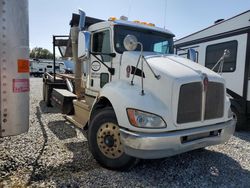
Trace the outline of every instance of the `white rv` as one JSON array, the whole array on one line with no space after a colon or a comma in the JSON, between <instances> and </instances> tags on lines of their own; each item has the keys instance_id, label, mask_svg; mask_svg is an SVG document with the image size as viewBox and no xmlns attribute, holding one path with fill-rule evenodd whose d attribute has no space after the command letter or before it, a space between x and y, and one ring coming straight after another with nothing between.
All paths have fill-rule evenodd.
<instances>
[{"instance_id":1,"label":"white rv","mask_svg":"<svg viewBox=\"0 0 250 188\"><path fill-rule=\"evenodd\" d=\"M215 22L214 25L175 41L175 50L178 55L189 58L190 56L190 49L195 50L195 56L196 62L216 71L219 69L223 77L226 81L227 92L231 97L231 106L237 120L237 129L247 128L247 124L246 121L250 114L250 43L250 10L249 10L238 15L226 20L221 19ZM230 50L230 56L222 62L217 64L219 57L223 54L225 49Z\"/></svg>"},{"instance_id":2,"label":"white rv","mask_svg":"<svg viewBox=\"0 0 250 188\"><path fill-rule=\"evenodd\" d=\"M36 77L41 77L44 73L45 72L52 73L54 70L54 65L53 60L41 59L31 59L30 62L30 75ZM66 67L64 63L65 62L57 61L56 61L55 65L55 69L56 73L65 73Z\"/></svg>"}]
</instances>

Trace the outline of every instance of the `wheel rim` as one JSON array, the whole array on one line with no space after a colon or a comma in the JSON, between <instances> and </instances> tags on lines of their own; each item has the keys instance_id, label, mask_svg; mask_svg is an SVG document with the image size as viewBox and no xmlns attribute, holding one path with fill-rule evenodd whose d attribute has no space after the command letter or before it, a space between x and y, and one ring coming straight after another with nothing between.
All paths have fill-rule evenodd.
<instances>
[{"instance_id":1,"label":"wheel rim","mask_svg":"<svg viewBox=\"0 0 250 188\"><path fill-rule=\"evenodd\" d=\"M118 158L123 154L123 147L120 140L120 135L119 128L116 124L109 122L101 125L97 133L97 143L100 150L106 157L111 158L113 159Z\"/></svg>"}]
</instances>

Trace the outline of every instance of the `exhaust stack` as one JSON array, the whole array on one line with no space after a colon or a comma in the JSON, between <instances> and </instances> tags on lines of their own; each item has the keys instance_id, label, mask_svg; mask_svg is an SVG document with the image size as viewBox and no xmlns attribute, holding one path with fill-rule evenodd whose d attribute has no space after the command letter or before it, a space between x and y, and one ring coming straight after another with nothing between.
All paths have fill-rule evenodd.
<instances>
[{"instance_id":1,"label":"exhaust stack","mask_svg":"<svg viewBox=\"0 0 250 188\"><path fill-rule=\"evenodd\" d=\"M78 99L82 98L81 97L81 85L82 78L81 80L82 72L82 63L78 57L78 37L79 31L80 31L84 30L85 24L85 12L79 9L80 19L78 23L79 24L72 24L71 27L70 34L72 46L72 54L73 60L75 63L75 91ZM73 18L72 19L73 21Z\"/></svg>"}]
</instances>

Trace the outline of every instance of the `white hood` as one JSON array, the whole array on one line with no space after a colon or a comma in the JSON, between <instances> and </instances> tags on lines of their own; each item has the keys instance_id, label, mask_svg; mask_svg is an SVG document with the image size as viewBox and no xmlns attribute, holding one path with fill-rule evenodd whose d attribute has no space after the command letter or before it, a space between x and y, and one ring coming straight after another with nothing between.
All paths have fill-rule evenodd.
<instances>
[{"instance_id":1,"label":"white hood","mask_svg":"<svg viewBox=\"0 0 250 188\"><path fill-rule=\"evenodd\" d=\"M145 92L145 96L152 96L156 99L162 104L166 107L166 109L162 116L166 122L170 124L174 124L181 129L200 126L205 126L210 124L213 120L206 120L206 122L201 122L199 121L187 123L180 125L177 122L177 116L179 100L179 96L180 90L183 85L200 82L203 83L205 76L207 77L209 82L216 82L221 83L225 86L225 81L220 75L209 69L187 59L174 55L161 55L153 53L145 53L143 54L148 64L144 60L143 67L143 74L140 72L142 68L140 61L138 67L139 70L136 74L135 68L139 57L141 52L125 52L122 57L120 75L121 79L131 83L134 74L135 74L133 82L134 86L134 89L141 90L143 89ZM160 75L160 79L155 78L150 68L150 66L156 75ZM128 72L134 68L134 72L130 71L130 75ZM145 79L144 77L142 81L142 75L145 75ZM193 91L198 91L196 86L196 89ZM222 121L224 117L219 119ZM151 111L150 112L154 112L153 108ZM194 95L194 99L195 97L198 95ZM224 90L225 93L225 87Z\"/></svg>"},{"instance_id":2,"label":"white hood","mask_svg":"<svg viewBox=\"0 0 250 188\"><path fill-rule=\"evenodd\" d=\"M173 78L174 79L189 79L187 78L193 79L197 78L197 76L201 77L203 75L201 74L206 74L208 76L209 80L216 80L221 82L223 80L220 75L219 75L213 71L190 60L185 58L174 55L168 55L162 56L158 55L152 56L153 55L145 57L154 70L158 71L161 73L165 74L169 77Z\"/></svg>"},{"instance_id":3,"label":"white hood","mask_svg":"<svg viewBox=\"0 0 250 188\"><path fill-rule=\"evenodd\" d=\"M196 81L201 79L202 75L202 74L206 74L210 82L211 81L224 82L223 78L218 74L213 71L190 60L176 55L160 55L156 53L148 52L144 52L144 56L147 61L154 71L162 77L167 77L167 79L184 81L185 80L190 80L188 81L196 80ZM140 52L126 52L123 54L122 61L122 65L128 64L134 66L136 66L136 64L140 54ZM144 65L144 71L146 78L151 74L152 75L153 74L149 71L148 70L147 72L148 68L145 62ZM141 64L140 62L138 68L141 69Z\"/></svg>"}]
</instances>

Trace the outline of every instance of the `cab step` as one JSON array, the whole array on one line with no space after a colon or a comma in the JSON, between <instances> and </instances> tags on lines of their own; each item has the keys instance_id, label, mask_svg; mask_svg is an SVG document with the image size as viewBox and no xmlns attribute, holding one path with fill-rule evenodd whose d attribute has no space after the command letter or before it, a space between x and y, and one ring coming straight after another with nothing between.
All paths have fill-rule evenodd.
<instances>
[{"instance_id":1,"label":"cab step","mask_svg":"<svg viewBox=\"0 0 250 188\"><path fill-rule=\"evenodd\" d=\"M82 129L86 126L89 118L90 110L91 109L90 107L85 100L73 100L74 111L74 115L70 115L66 116L66 119L78 127Z\"/></svg>"}]
</instances>

